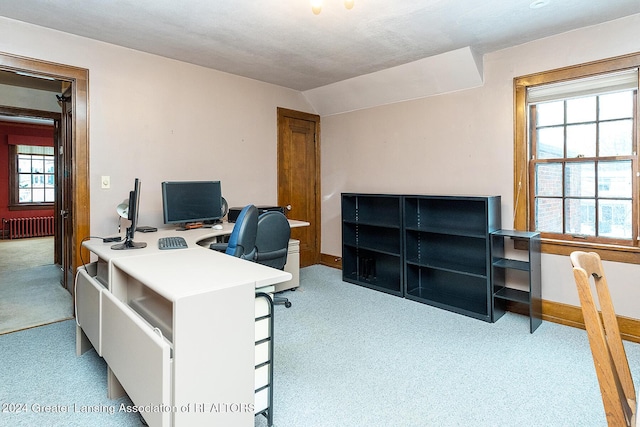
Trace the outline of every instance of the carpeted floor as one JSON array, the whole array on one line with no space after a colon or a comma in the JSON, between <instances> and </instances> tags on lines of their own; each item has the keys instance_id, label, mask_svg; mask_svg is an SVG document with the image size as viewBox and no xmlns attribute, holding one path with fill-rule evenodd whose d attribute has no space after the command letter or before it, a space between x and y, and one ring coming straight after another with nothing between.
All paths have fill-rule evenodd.
<instances>
[{"instance_id":1,"label":"carpeted floor","mask_svg":"<svg viewBox=\"0 0 640 427\"><path fill-rule=\"evenodd\" d=\"M54 246L53 237L0 241L0 335L20 330L55 322L73 317L73 308L71 294L60 285L60 269L55 265L53 256Z\"/></svg>"},{"instance_id":2,"label":"carpeted floor","mask_svg":"<svg viewBox=\"0 0 640 427\"><path fill-rule=\"evenodd\" d=\"M71 294L59 284L60 271L58 267L52 264L21 270L17 270L3 273L0 282L0 334L42 325L66 319L73 318L73 304Z\"/></svg>"},{"instance_id":3,"label":"carpeted floor","mask_svg":"<svg viewBox=\"0 0 640 427\"><path fill-rule=\"evenodd\" d=\"M447 427L451 426L498 427L540 426L549 427L592 427L607 426L587 337L583 330L546 322L533 334L529 333L528 318L509 312L496 323L487 323L411 301L342 282L341 271L321 266L301 269L301 289L284 293L293 304L291 308L275 306L274 406L275 427ZM30 410L20 413L0 413L0 426L141 426L137 415L119 411L121 402L106 399L106 375L104 362L92 350L79 357L74 354L75 322L71 320L0 336L1 402L25 405ZM627 356L638 389L640 377L640 345L626 342ZM66 413L33 412L34 404L72 408ZM99 411L86 413L72 409L93 404ZM254 427L265 427L265 418L257 415Z\"/></svg>"},{"instance_id":4,"label":"carpeted floor","mask_svg":"<svg viewBox=\"0 0 640 427\"><path fill-rule=\"evenodd\" d=\"M120 404L131 405L131 401L126 397L116 400L110 400L107 396L107 379L105 362L92 349L78 358L75 353L75 320L69 320L0 336L0 370L3 374L0 389L0 400L6 409L0 413L0 426L23 427L45 426L50 427L130 427L143 427L138 414L119 410Z\"/></svg>"},{"instance_id":5,"label":"carpeted floor","mask_svg":"<svg viewBox=\"0 0 640 427\"><path fill-rule=\"evenodd\" d=\"M413 427L438 426L510 427L527 426L563 427L572 426L590 427L607 426L587 336L583 330L544 321L534 334L529 334L528 317L509 313L495 323L488 323L341 281L341 271L320 266L301 269L301 290L284 294L293 304L291 308L276 306L274 373L274 424L278 427L337 427L386 426ZM624 342L637 389L640 378L640 344ZM264 417L256 417L256 426L265 426Z\"/></svg>"},{"instance_id":6,"label":"carpeted floor","mask_svg":"<svg viewBox=\"0 0 640 427\"><path fill-rule=\"evenodd\" d=\"M41 237L39 238L34 238L10 240L0 240L0 273L19 270L44 265L49 265L54 263L54 237Z\"/></svg>"}]
</instances>

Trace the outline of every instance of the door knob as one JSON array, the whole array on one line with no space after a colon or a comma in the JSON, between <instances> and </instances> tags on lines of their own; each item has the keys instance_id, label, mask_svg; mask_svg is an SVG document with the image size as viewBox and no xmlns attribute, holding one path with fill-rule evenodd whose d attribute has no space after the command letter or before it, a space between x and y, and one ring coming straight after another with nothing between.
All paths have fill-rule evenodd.
<instances>
[{"instance_id":1,"label":"door knob","mask_svg":"<svg viewBox=\"0 0 640 427\"><path fill-rule=\"evenodd\" d=\"M292 207L289 203L285 208L289 211L291 211Z\"/></svg>"}]
</instances>

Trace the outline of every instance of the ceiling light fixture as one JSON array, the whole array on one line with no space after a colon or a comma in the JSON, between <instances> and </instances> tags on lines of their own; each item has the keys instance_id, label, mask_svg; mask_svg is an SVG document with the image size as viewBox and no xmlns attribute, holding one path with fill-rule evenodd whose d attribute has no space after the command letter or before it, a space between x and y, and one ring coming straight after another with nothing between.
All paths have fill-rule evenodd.
<instances>
[{"instance_id":1,"label":"ceiling light fixture","mask_svg":"<svg viewBox=\"0 0 640 427\"><path fill-rule=\"evenodd\" d=\"M529 7L532 9L538 9L548 5L550 2L550 0L534 0L530 5Z\"/></svg>"},{"instance_id":2,"label":"ceiling light fixture","mask_svg":"<svg viewBox=\"0 0 640 427\"><path fill-rule=\"evenodd\" d=\"M322 0L310 0L311 7L314 14L317 15L322 11ZM349 10L353 8L355 3L355 0L344 0L344 4L345 8Z\"/></svg>"}]
</instances>

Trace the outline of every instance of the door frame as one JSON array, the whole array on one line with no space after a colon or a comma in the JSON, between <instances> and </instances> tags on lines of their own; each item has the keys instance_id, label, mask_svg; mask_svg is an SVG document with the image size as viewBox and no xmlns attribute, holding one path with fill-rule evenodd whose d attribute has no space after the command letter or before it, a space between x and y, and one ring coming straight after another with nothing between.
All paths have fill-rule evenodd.
<instances>
[{"instance_id":1,"label":"door frame","mask_svg":"<svg viewBox=\"0 0 640 427\"><path fill-rule=\"evenodd\" d=\"M72 123L72 166L71 175L72 187L71 202L72 206L71 219L72 234L71 239L72 255L70 262L71 271L75 272L81 260L89 261L89 252L82 248L82 241L89 236L90 228L89 142L88 121L88 78L89 70L82 68L66 65L0 52L0 70L14 72L18 71L52 78L70 83L73 109L74 113ZM72 286L69 292L73 293ZM64 275L69 273L65 270Z\"/></svg>"}]
</instances>

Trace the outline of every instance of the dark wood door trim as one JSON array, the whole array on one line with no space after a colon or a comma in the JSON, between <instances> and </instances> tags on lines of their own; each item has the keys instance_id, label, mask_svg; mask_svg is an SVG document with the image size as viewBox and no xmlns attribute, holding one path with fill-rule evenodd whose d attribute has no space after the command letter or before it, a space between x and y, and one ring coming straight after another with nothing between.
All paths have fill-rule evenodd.
<instances>
[{"instance_id":1,"label":"dark wood door trim","mask_svg":"<svg viewBox=\"0 0 640 427\"><path fill-rule=\"evenodd\" d=\"M7 71L21 71L53 78L71 84L71 90L74 115L73 125L73 145L72 190L73 194L71 226L73 230L71 266L74 272L82 260L89 261L89 252L82 249L81 244L84 238L89 236L90 228L89 159L88 122L88 70L81 68L14 55L0 52L0 69Z\"/></svg>"},{"instance_id":2,"label":"dark wood door trim","mask_svg":"<svg viewBox=\"0 0 640 427\"><path fill-rule=\"evenodd\" d=\"M281 172L282 159L280 158L282 146L281 147L280 131L284 118L290 118L310 121L315 123L315 135L314 154L315 176L306 178L313 180L315 190L313 203L315 207L313 215L313 222L312 226L316 244L314 249L313 258L313 264L320 263L321 237L321 180L320 157L320 116L318 115L277 107L278 149L278 177ZM280 183L278 183L278 205L289 203L280 197L281 192Z\"/></svg>"}]
</instances>

